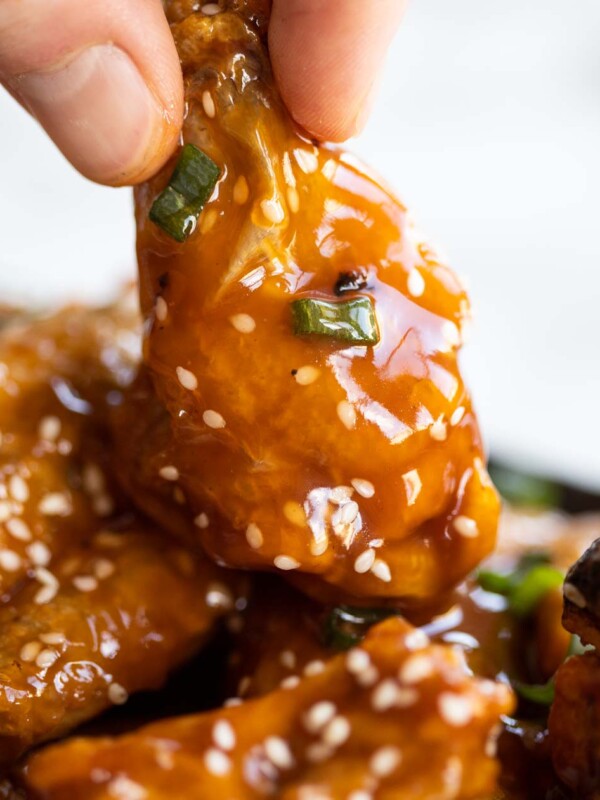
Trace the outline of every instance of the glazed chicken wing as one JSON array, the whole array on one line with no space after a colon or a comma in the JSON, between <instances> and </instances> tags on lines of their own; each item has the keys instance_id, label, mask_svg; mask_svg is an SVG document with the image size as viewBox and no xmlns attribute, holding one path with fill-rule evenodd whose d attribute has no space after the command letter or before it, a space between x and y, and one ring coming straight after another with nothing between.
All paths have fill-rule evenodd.
<instances>
[{"instance_id":1,"label":"glazed chicken wing","mask_svg":"<svg viewBox=\"0 0 600 800\"><path fill-rule=\"evenodd\" d=\"M47 800L94 800L137 797L149 800L192 800L209 797L254 798L269 796L299 800L310 798L400 800L444 798L478 798L493 789L497 769L492 754L499 715L511 709L510 693L507 687L471 677L459 653L452 648L428 644L425 636L396 618L374 628L359 647L332 659L321 671L260 699L210 713L157 723L130 735L114 739L78 739L50 748L29 760L25 777L27 785Z\"/></svg>"},{"instance_id":2,"label":"glazed chicken wing","mask_svg":"<svg viewBox=\"0 0 600 800\"><path fill-rule=\"evenodd\" d=\"M171 2L166 5L183 68L188 109L182 137L189 145L157 177L137 190L138 253L142 306L146 321L145 357L159 399L170 415L174 445L165 480L175 480L186 495L203 546L217 561L242 568L294 571L304 586L325 596L400 599L406 604L430 600L459 581L493 547L499 502L484 468L478 427L456 363L469 312L466 294L457 279L415 232L401 203L361 165L340 150L314 145L295 128L276 91L260 26L254 14L259 4L227 3L224 13L208 14L189 2ZM196 183L201 172L219 179L197 222L185 204L186 180Z\"/></svg>"}]
</instances>

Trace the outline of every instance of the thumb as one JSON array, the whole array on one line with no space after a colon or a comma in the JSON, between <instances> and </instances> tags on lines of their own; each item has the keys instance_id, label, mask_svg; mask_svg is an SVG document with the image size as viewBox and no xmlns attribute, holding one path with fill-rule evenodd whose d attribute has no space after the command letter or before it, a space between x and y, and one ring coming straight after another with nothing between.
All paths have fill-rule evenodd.
<instances>
[{"instance_id":1,"label":"thumb","mask_svg":"<svg viewBox=\"0 0 600 800\"><path fill-rule=\"evenodd\" d=\"M183 90L179 61L160 0L1 0L0 5L0 80L13 95L42 125L69 161L88 178L101 183L116 185L139 182L155 172L168 157L175 146L182 120Z\"/></svg>"},{"instance_id":2,"label":"thumb","mask_svg":"<svg viewBox=\"0 0 600 800\"><path fill-rule=\"evenodd\" d=\"M269 33L269 45L274 71L285 102L296 121L317 138L341 141L359 132L366 120L374 84L404 9L405 0L332 0L274 0Z\"/></svg>"}]
</instances>

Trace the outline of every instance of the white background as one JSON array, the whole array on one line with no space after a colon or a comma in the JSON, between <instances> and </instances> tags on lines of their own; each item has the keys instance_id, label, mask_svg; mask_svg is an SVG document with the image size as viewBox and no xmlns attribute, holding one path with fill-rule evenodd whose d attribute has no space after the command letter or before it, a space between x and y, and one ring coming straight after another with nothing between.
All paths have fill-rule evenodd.
<instances>
[{"instance_id":1,"label":"white background","mask_svg":"<svg viewBox=\"0 0 600 800\"><path fill-rule=\"evenodd\" d=\"M464 359L487 440L494 452L521 464L600 487L600 242L597 233L600 227L600 0L414 0L391 54L380 97L367 131L352 146L394 185L412 209L420 227L469 281L477 323ZM5 93L0 98L0 301L22 299L44 302L75 297L96 300L110 296L120 278L133 275L133 232L130 192L96 187L76 175L38 129Z\"/></svg>"}]
</instances>

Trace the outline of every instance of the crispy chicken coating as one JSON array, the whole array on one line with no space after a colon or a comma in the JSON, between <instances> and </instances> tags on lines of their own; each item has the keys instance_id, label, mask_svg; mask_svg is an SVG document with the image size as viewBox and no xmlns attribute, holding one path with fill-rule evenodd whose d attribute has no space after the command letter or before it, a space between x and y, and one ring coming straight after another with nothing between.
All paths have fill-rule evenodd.
<instances>
[{"instance_id":1,"label":"crispy chicken coating","mask_svg":"<svg viewBox=\"0 0 600 800\"><path fill-rule=\"evenodd\" d=\"M574 564L567 574L563 588L564 600L563 623L567 630L577 634L585 644L592 644L595 648L600 648L600 539L596 539Z\"/></svg>"},{"instance_id":2,"label":"crispy chicken coating","mask_svg":"<svg viewBox=\"0 0 600 800\"><path fill-rule=\"evenodd\" d=\"M28 787L49 800L98 800L119 797L142 797L148 800L191 800L209 797L259 798L269 796L298 800L306 798L376 798L380 800L451 798L478 798L493 789L497 767L490 753L496 740L498 716L511 708L511 694L505 686L471 677L459 653L453 648L429 644L422 634L396 618L373 628L360 647L340 655L292 687L273 692L257 700L205 714L159 722L130 735L113 739L75 739L31 757L24 776Z\"/></svg>"},{"instance_id":3,"label":"crispy chicken coating","mask_svg":"<svg viewBox=\"0 0 600 800\"><path fill-rule=\"evenodd\" d=\"M207 15L190 3L168 3L184 73L188 109L182 138L203 150L218 166L221 177L191 236L180 245L149 219L149 209L171 174L174 162L136 192L141 299L146 322L144 352L157 395L171 417L173 466L194 518L203 517L196 534L211 557L234 567L294 572L304 587L326 597L394 598L406 604L428 602L458 582L493 547L499 500L485 470L477 424L457 366L457 354L469 315L467 296L455 276L416 234L401 203L355 160L337 149L315 146L296 130L276 91L265 47L245 4L231 3L225 12ZM294 332L293 301L319 300L337 304L359 298L363 315L374 308L377 344L352 343L329 336Z\"/></svg>"}]
</instances>

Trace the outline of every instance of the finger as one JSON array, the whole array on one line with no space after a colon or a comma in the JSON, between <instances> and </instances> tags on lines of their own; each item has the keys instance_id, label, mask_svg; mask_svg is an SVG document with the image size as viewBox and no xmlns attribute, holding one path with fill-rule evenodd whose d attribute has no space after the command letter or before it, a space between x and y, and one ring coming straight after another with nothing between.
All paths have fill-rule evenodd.
<instances>
[{"instance_id":1,"label":"finger","mask_svg":"<svg viewBox=\"0 0 600 800\"><path fill-rule=\"evenodd\" d=\"M179 59L159 0L57 0L1 0L0 5L0 80L42 125L63 153L79 171L92 180L115 185L139 182L155 172L166 160L175 146L182 120L183 90Z\"/></svg>"},{"instance_id":2,"label":"finger","mask_svg":"<svg viewBox=\"0 0 600 800\"><path fill-rule=\"evenodd\" d=\"M359 132L366 120L375 82L405 6L405 0L379 0L375 3L358 0L336 0L330 3L319 0L274 0L269 35L269 45L274 70L284 99L296 121L319 139L341 141Z\"/></svg>"}]
</instances>

